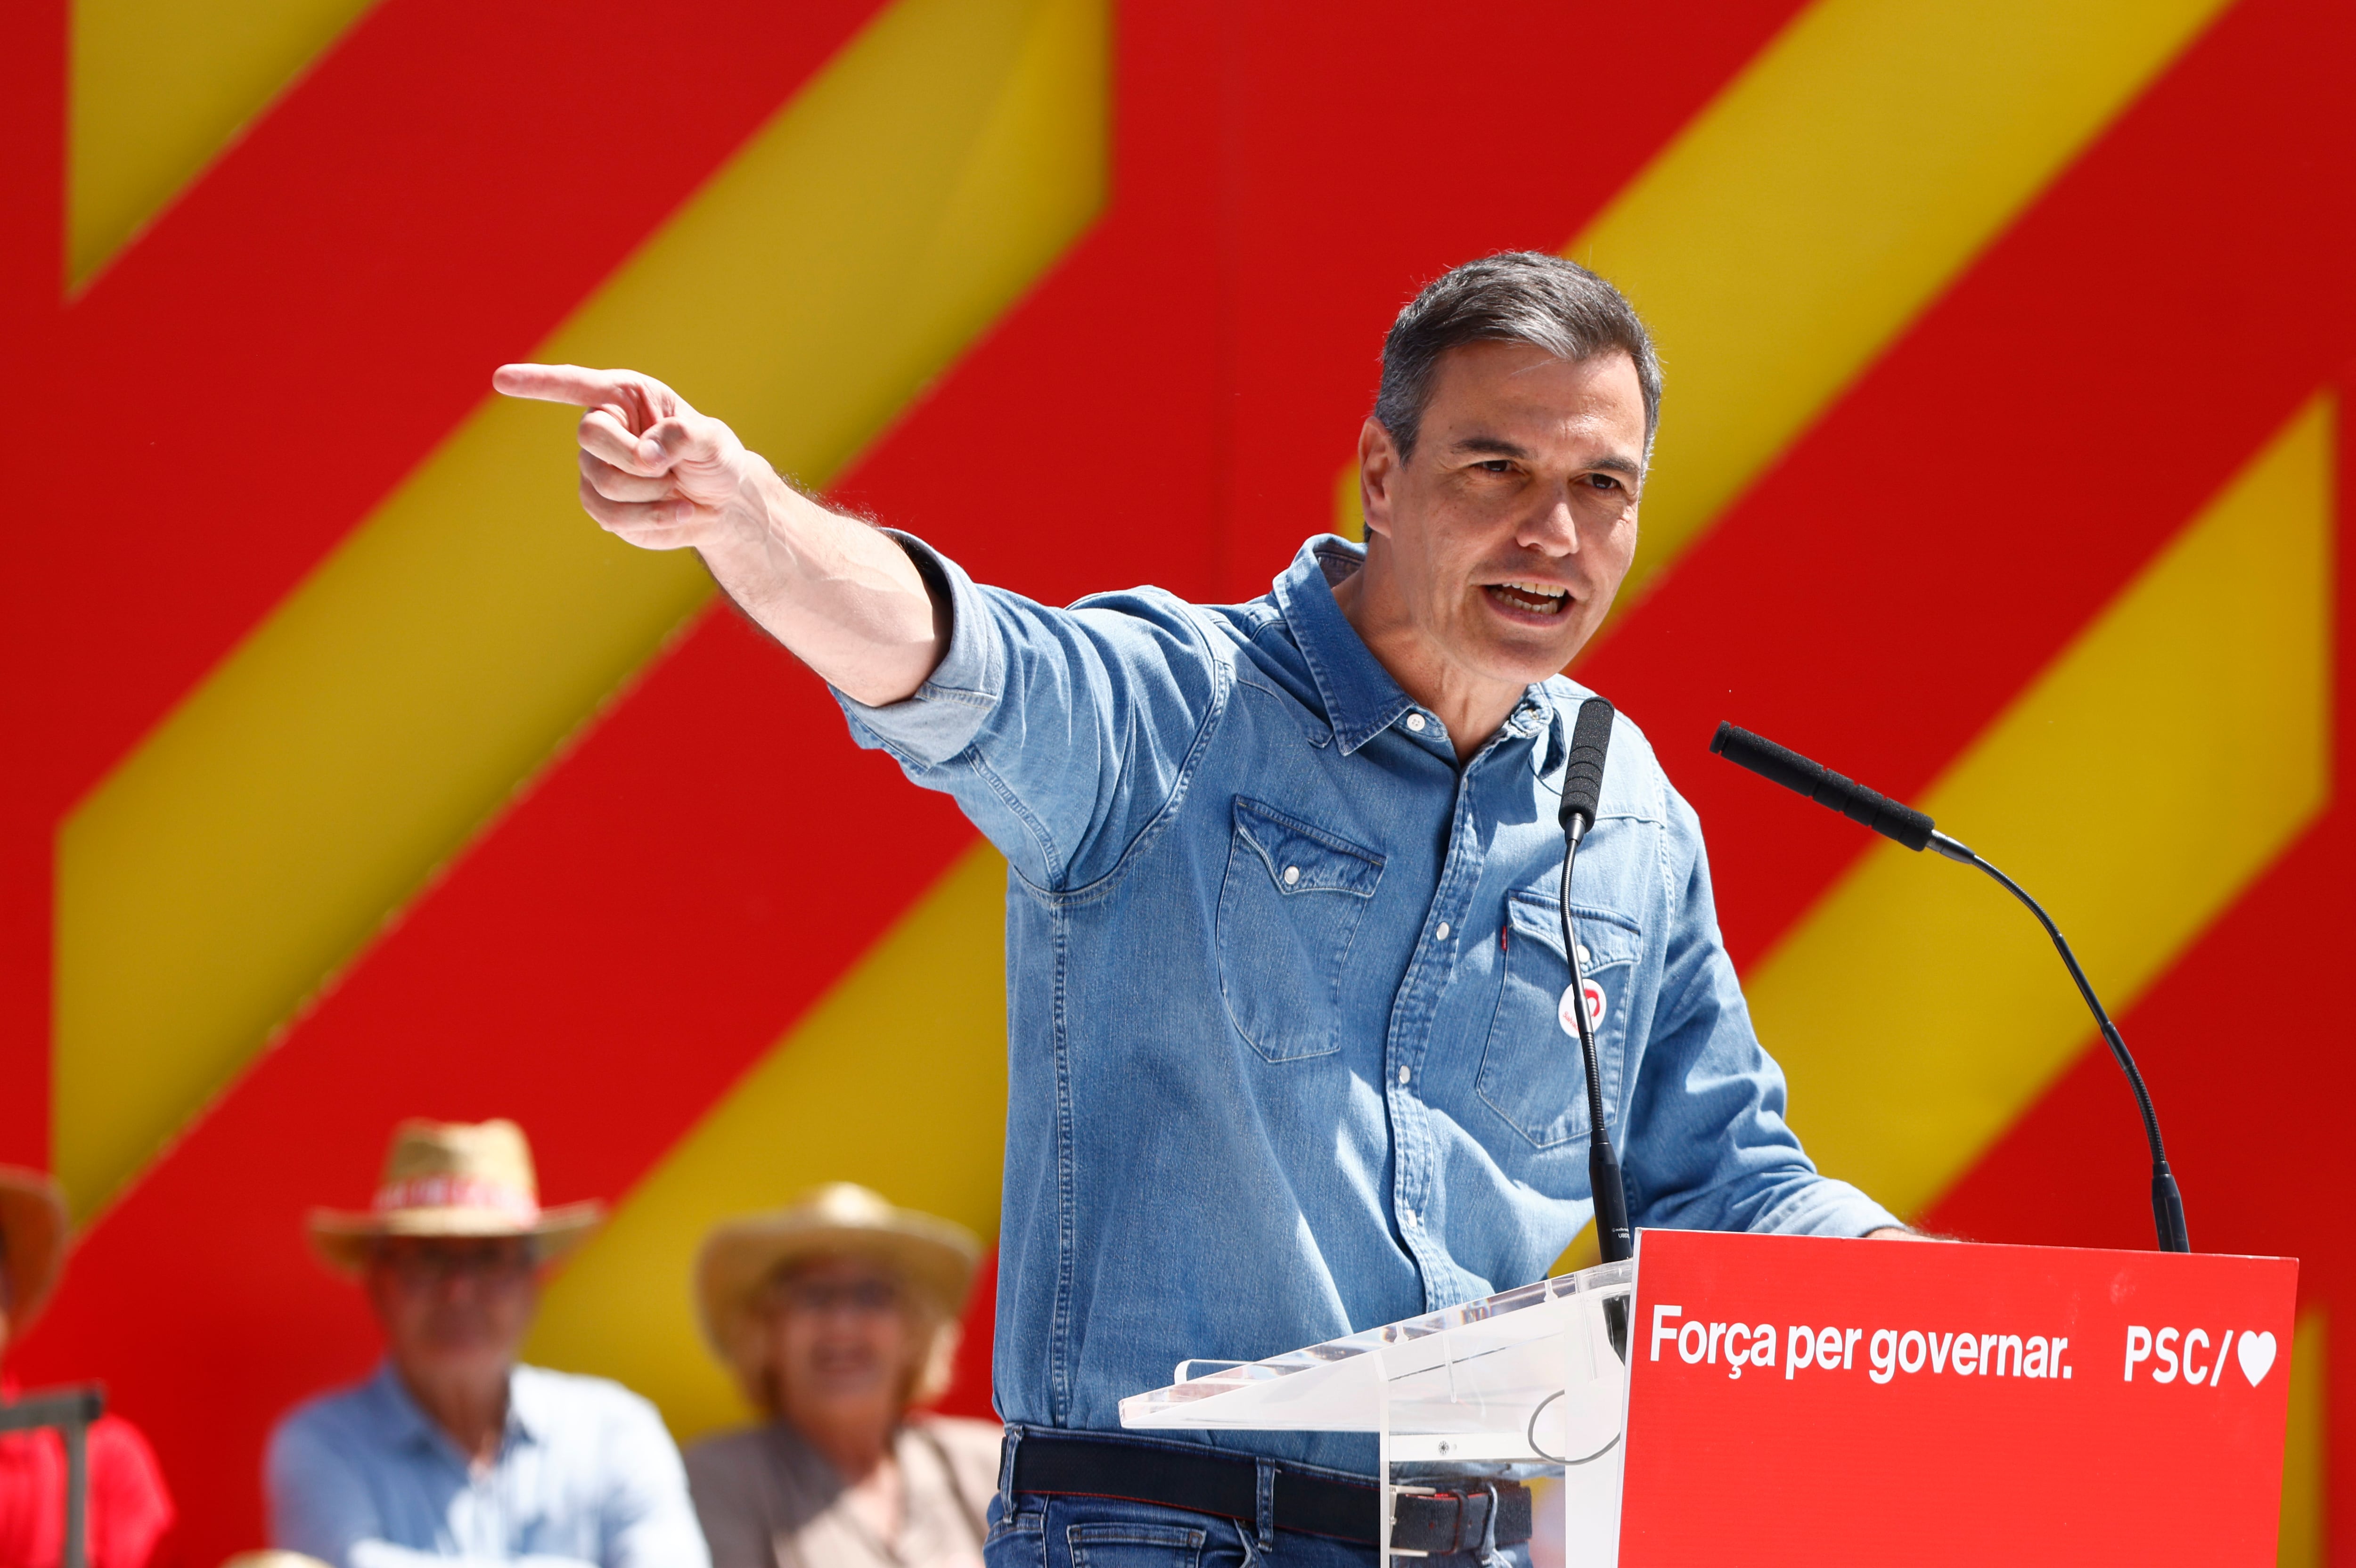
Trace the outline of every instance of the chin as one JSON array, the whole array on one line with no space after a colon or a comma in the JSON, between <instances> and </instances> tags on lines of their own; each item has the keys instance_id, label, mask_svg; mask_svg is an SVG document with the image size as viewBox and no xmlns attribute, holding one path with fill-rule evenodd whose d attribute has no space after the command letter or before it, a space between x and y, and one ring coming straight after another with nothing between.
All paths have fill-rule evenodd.
<instances>
[{"instance_id":1,"label":"chin","mask_svg":"<svg viewBox=\"0 0 2356 1568\"><path fill-rule=\"evenodd\" d=\"M1562 671L1578 652L1581 642L1551 642L1547 645L1536 648L1526 645L1512 645L1493 648L1489 656L1482 661L1491 675L1500 680L1525 685L1539 683Z\"/></svg>"}]
</instances>

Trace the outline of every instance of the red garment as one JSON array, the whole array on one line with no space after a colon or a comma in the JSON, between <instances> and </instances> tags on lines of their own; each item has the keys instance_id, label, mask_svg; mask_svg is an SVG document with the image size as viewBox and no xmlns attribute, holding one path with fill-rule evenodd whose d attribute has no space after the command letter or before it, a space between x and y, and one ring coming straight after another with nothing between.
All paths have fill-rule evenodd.
<instances>
[{"instance_id":1,"label":"red garment","mask_svg":"<svg viewBox=\"0 0 2356 1568\"><path fill-rule=\"evenodd\" d=\"M102 1416L88 1432L88 1561L91 1568L152 1568L160 1559L158 1549L175 1522L176 1511L151 1447L133 1424L112 1414ZM62 1435L53 1429L0 1435L0 1568L59 1568L63 1550L66 1460ZM0 1399L14 1399L19 1392L14 1380L0 1378Z\"/></svg>"}]
</instances>

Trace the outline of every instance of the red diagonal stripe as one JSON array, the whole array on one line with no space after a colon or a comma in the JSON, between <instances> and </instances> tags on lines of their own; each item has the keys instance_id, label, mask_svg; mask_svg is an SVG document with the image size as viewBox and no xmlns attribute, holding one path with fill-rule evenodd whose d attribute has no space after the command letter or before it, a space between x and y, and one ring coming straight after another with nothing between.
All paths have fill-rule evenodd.
<instances>
[{"instance_id":1,"label":"red diagonal stripe","mask_svg":"<svg viewBox=\"0 0 2356 1568\"><path fill-rule=\"evenodd\" d=\"M58 294L63 264L65 68L70 12L64 0L27 0L8 11L7 44L0 56L0 377L17 389L48 390L59 385ZM19 786L0 789L0 1161L46 1165L48 1147L47 1030L49 953L49 816ZM28 743L31 709L49 666L34 626L40 600L54 589L55 571L45 546L60 505L53 465L27 460L16 474L19 494L0 544L0 731L10 737L10 773L21 773L38 748Z\"/></svg>"},{"instance_id":2,"label":"red diagonal stripe","mask_svg":"<svg viewBox=\"0 0 2356 1568\"><path fill-rule=\"evenodd\" d=\"M529 351L851 34L879 0L697 0L652 14L617 0L530 0L491 7L449 0L386 0L105 272L70 313L69 408L60 466L72 479L73 512L50 529L55 560L38 629L59 675L41 710L43 784L59 807L134 740L486 394L486 367Z\"/></svg>"},{"instance_id":3,"label":"red diagonal stripe","mask_svg":"<svg viewBox=\"0 0 2356 1568\"><path fill-rule=\"evenodd\" d=\"M2199 43L1725 519L1580 672L1644 724L1709 827L1721 916L1738 957L1753 955L1785 928L1866 846L1862 831L1703 754L1715 722L1730 717L1900 796L1921 791L2356 347L2348 278L2356 261L2356 101L2343 89L2356 55L2356 17L2330 0L2248 0Z\"/></svg>"},{"instance_id":4,"label":"red diagonal stripe","mask_svg":"<svg viewBox=\"0 0 2356 1568\"><path fill-rule=\"evenodd\" d=\"M1601 8L1520 0L1482 7L1473 48L1563 67L1546 87L1508 85L1489 69L1418 69L1411 112L1402 104L1401 49L1457 47L1457 21L1439 24L1430 7L1393 5L1337 28L1333 12L1315 7L1270 8L1251 30L1236 69L1230 140L1235 158L1232 336L1237 393L1224 411L1232 453L1222 499L1234 533L1214 592L1256 595L1309 533L1331 528L1334 475L1352 453L1376 386L1380 341L1398 309L1420 284L1462 261L1505 249L1556 250L1574 234L1802 7L1801 0L1740 0ZM1612 94L1609 112L1583 112L1605 54L1615 62L1641 62L1642 91Z\"/></svg>"}]
</instances>

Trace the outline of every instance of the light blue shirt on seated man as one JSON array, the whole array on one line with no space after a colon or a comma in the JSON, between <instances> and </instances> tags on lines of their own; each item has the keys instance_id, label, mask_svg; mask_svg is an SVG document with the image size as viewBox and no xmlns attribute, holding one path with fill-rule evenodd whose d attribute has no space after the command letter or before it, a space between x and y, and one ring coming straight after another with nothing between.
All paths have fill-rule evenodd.
<instances>
[{"instance_id":1,"label":"light blue shirt on seated man","mask_svg":"<svg viewBox=\"0 0 2356 1568\"><path fill-rule=\"evenodd\" d=\"M994 1376L999 1410L1013 1424L1114 1431L1120 1397L1166 1383L1181 1358L1255 1359L1538 1279L1590 1217L1582 1066L1557 1010L1570 975L1558 932L1559 782L1581 688L1561 676L1529 687L1499 731L1462 766L1438 716L1415 703L1365 645L1331 592L1364 552L1335 536L1310 540L1263 599L1205 608L1147 588L1053 609L972 581L916 540L899 536L953 616L947 656L914 698L879 709L838 695L860 742L887 750L916 784L949 792L1010 862L1007 937L1011 1084ZM1579 856L1572 915L1602 1001L1602 1084L1636 1225L1856 1235L1899 1221L1854 1187L1819 1176L1784 1120L1784 1079L1757 1040L1716 923L1699 826L1633 723L1615 726L1598 821ZM1346 1435L1236 1433L1200 1441L1285 1460L1371 1471L1372 1440Z\"/></svg>"},{"instance_id":2,"label":"light blue shirt on seated man","mask_svg":"<svg viewBox=\"0 0 2356 1568\"><path fill-rule=\"evenodd\" d=\"M389 1361L367 1381L306 1403L284 1418L272 1436L265 1466L273 1543L343 1568L447 1568L452 1561L623 1568L710 1568L677 1447L650 1403L609 1381L518 1365L510 1375L506 1434L497 1464L478 1471L415 1402Z\"/></svg>"}]
</instances>

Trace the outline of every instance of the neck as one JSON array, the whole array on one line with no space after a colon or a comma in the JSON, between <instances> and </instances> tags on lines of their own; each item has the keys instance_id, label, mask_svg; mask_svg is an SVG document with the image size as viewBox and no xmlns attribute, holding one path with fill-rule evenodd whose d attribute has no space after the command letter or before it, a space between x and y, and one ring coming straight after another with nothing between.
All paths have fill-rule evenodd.
<instances>
[{"instance_id":1,"label":"neck","mask_svg":"<svg viewBox=\"0 0 2356 1568\"><path fill-rule=\"evenodd\" d=\"M884 1409L847 1417L841 1412L830 1412L828 1420L792 1421L798 1434L851 1486L857 1487L887 1467L891 1459L891 1441L897 1424L891 1411Z\"/></svg>"},{"instance_id":2,"label":"neck","mask_svg":"<svg viewBox=\"0 0 2356 1568\"><path fill-rule=\"evenodd\" d=\"M504 1368L494 1377L473 1377L422 1373L404 1365L397 1368L404 1386L418 1405L470 1460L478 1465L489 1465L497 1460L505 1431L509 1400L509 1374Z\"/></svg>"},{"instance_id":3,"label":"neck","mask_svg":"<svg viewBox=\"0 0 2356 1568\"><path fill-rule=\"evenodd\" d=\"M1412 621L1387 565L1387 554L1376 535L1369 539L1365 566L1332 589L1338 606L1375 658L1414 700L1443 722L1460 762L1468 761L1489 741L1523 697L1526 686L1474 675L1447 658L1430 635Z\"/></svg>"}]
</instances>

